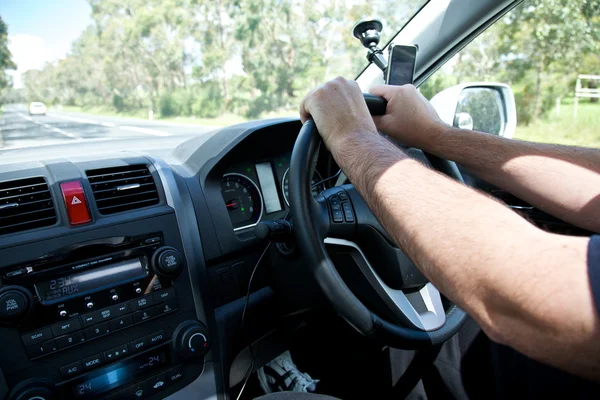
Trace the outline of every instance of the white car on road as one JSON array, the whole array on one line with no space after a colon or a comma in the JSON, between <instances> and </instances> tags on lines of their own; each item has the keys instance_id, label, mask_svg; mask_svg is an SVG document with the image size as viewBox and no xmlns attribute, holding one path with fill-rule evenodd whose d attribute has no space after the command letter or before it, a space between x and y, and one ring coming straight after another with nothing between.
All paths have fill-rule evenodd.
<instances>
[{"instance_id":1,"label":"white car on road","mask_svg":"<svg viewBox=\"0 0 600 400\"><path fill-rule=\"evenodd\" d=\"M32 115L45 115L47 110L45 104L41 102L32 102L29 107L29 114Z\"/></svg>"}]
</instances>

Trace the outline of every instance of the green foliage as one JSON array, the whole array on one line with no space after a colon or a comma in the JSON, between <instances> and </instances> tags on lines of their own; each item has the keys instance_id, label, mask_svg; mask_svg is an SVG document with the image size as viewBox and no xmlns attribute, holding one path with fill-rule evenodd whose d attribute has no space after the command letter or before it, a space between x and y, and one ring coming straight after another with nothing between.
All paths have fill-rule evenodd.
<instances>
[{"instance_id":1,"label":"green foliage","mask_svg":"<svg viewBox=\"0 0 600 400\"><path fill-rule=\"evenodd\" d=\"M29 101L40 100L52 104L69 105L91 109L106 108L126 114L152 109L163 117L174 116L206 117L234 113L254 118L269 113L296 108L301 98L312 88L325 80L340 75L352 78L366 65L365 50L351 34L351 28L356 21L373 15L382 16L386 27L382 40L384 44L420 6L424 0L384 0L363 4L349 4L343 0L320 1L316 0L88 0L91 6L93 22L73 44L68 56L63 60L46 65L42 71L30 71L25 81Z\"/></svg>"},{"instance_id":2,"label":"green foliage","mask_svg":"<svg viewBox=\"0 0 600 400\"><path fill-rule=\"evenodd\" d=\"M554 107L557 98L573 95L577 74L600 74L600 34L600 7L597 2L586 0L526 0L477 38L464 49L449 63L451 67L438 71L431 79L432 83L426 82L423 92L430 96L456 83L486 81L507 82L514 90L519 124L526 126L544 116Z\"/></svg>"},{"instance_id":3,"label":"green foliage","mask_svg":"<svg viewBox=\"0 0 600 400\"><path fill-rule=\"evenodd\" d=\"M0 16L0 91L10 85L10 81L8 77L5 72L7 70L12 70L16 69L16 65L12 60L12 56L10 51L8 48L8 28Z\"/></svg>"}]
</instances>

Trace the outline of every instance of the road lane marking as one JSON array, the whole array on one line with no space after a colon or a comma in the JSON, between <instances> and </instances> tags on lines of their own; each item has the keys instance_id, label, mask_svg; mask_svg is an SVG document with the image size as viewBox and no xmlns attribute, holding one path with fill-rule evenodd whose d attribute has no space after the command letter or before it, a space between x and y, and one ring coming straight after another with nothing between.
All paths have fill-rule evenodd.
<instances>
[{"instance_id":1,"label":"road lane marking","mask_svg":"<svg viewBox=\"0 0 600 400\"><path fill-rule=\"evenodd\" d=\"M116 127L116 124L104 122L102 122L99 124L106 127L110 127L112 128Z\"/></svg>"},{"instance_id":2,"label":"road lane marking","mask_svg":"<svg viewBox=\"0 0 600 400\"><path fill-rule=\"evenodd\" d=\"M136 127L132 126L118 126L119 129L130 131L134 132L143 133L156 136L171 136L171 134L166 132L158 131L145 128Z\"/></svg>"},{"instance_id":3,"label":"road lane marking","mask_svg":"<svg viewBox=\"0 0 600 400\"><path fill-rule=\"evenodd\" d=\"M63 135L69 137L73 139L82 140L79 137L71 133L70 133L58 128L53 128L52 131Z\"/></svg>"},{"instance_id":4,"label":"road lane marking","mask_svg":"<svg viewBox=\"0 0 600 400\"><path fill-rule=\"evenodd\" d=\"M78 140L82 139L78 137L78 136L66 131L56 127L52 127L51 125L47 124L43 124L42 122L34 120L30 117L19 113L17 115L23 119L33 122L35 124L44 128L60 134L69 138Z\"/></svg>"},{"instance_id":5,"label":"road lane marking","mask_svg":"<svg viewBox=\"0 0 600 400\"><path fill-rule=\"evenodd\" d=\"M63 119L81 123L88 124L93 124L97 125L101 123L98 121L83 118L66 116L62 115L57 115L53 113L50 116Z\"/></svg>"}]
</instances>

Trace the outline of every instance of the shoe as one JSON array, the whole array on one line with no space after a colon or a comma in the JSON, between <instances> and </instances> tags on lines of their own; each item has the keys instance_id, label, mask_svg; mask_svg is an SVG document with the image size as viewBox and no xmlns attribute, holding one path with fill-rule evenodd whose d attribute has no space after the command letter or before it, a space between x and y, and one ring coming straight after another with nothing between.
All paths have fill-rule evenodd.
<instances>
[{"instance_id":1,"label":"shoe","mask_svg":"<svg viewBox=\"0 0 600 400\"><path fill-rule=\"evenodd\" d=\"M320 381L311 378L307 373L301 373L293 362L289 351L286 351L268 363L257 371L257 375L260 385L266 394L281 391L306 392L313 393L316 389L316 384Z\"/></svg>"}]
</instances>

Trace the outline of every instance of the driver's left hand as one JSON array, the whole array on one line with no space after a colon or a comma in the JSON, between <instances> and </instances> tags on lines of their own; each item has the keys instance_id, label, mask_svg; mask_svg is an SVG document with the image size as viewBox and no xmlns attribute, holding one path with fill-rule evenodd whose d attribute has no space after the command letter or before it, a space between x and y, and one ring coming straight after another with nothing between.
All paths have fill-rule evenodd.
<instances>
[{"instance_id":1,"label":"driver's left hand","mask_svg":"<svg viewBox=\"0 0 600 400\"><path fill-rule=\"evenodd\" d=\"M340 149L344 144L344 139L354 135L379 134L364 100L363 93L356 82L342 77L338 77L319 86L307 95L302 101L300 107L300 116L303 123L308 119L312 117L328 149L333 153Z\"/></svg>"}]
</instances>

